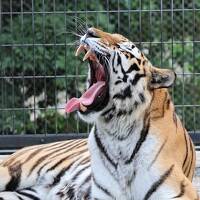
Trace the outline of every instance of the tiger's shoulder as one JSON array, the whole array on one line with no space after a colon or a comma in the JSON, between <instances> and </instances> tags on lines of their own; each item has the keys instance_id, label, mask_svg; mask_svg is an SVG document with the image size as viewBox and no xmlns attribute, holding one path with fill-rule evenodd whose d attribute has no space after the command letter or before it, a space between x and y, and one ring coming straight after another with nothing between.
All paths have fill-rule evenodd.
<instances>
[{"instance_id":1,"label":"tiger's shoulder","mask_svg":"<svg viewBox=\"0 0 200 200\"><path fill-rule=\"evenodd\" d=\"M175 163L182 169L185 176L192 180L194 172L195 166L196 161L195 150L193 143L190 137L183 124L176 113L174 104L167 89L158 89L153 91L153 97L151 105L150 114L151 124L151 128L150 130L152 134L155 134L159 141L159 153L164 154L158 157L162 159L162 165L165 166L169 159L173 159L174 164ZM174 156L167 156L172 155Z\"/></svg>"}]
</instances>

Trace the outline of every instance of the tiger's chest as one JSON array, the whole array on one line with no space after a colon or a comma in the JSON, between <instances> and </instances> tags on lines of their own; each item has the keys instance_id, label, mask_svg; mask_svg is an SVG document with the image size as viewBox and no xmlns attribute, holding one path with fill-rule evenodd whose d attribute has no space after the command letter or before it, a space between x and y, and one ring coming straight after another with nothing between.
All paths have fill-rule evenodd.
<instances>
[{"instance_id":1,"label":"tiger's chest","mask_svg":"<svg viewBox=\"0 0 200 200\"><path fill-rule=\"evenodd\" d=\"M147 169L150 162L153 158L153 153L157 142L155 138L150 136L148 138L145 142L145 144L141 145L140 150L136 154L132 160L130 160L132 153L137 146L137 142L134 144L134 148L129 148L127 143L126 148L122 148L118 145L114 145L111 149L107 146L103 146L104 144L100 147L97 143L94 134L91 134L89 141L90 151L92 152L91 157L92 163L92 170L95 178L95 182L92 187L93 189L93 196L97 197L103 195L101 199L105 199L126 200L143 199L143 195L148 189L148 188L155 180L156 174L155 176L156 171L148 171ZM127 162L128 159L131 162ZM145 179L145 184L143 183Z\"/></svg>"},{"instance_id":2,"label":"tiger's chest","mask_svg":"<svg viewBox=\"0 0 200 200\"><path fill-rule=\"evenodd\" d=\"M157 140L152 136L149 136L148 138L140 148L140 151L135 155L133 160L128 164L123 162L119 162L118 167L117 173L118 175L118 183L120 186L124 195L126 200L143 199L145 194L151 186L153 182L155 182L158 175L159 174L158 169L154 168L150 169L149 166L154 157L154 152L156 148L157 144Z\"/></svg>"}]
</instances>

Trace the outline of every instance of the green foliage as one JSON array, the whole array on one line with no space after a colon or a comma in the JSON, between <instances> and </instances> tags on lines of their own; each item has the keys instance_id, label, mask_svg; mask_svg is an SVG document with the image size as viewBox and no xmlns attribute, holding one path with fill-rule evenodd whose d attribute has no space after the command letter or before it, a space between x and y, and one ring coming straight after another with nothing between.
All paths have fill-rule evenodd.
<instances>
[{"instance_id":1,"label":"green foliage","mask_svg":"<svg viewBox=\"0 0 200 200\"><path fill-rule=\"evenodd\" d=\"M174 2L174 8L178 8L181 10L173 11L173 17L171 11L160 12L160 1L155 0L151 1L131 1L128 0L122 1L111 0L107 1L64 1L58 0L54 6L54 1L45 1L45 5L39 0L29 1L23 1L23 6L16 0L12 0L12 11L17 13L12 15L8 14L2 14L0 44L1 44L0 63L0 72L2 77L8 76L0 80L0 105L1 109L10 108L9 110L3 110L0 115L0 126L1 133L7 134L42 133L87 132L87 127L84 123L79 121L76 115L71 115L67 116L52 107L58 106L64 106L65 101L73 96L79 96L84 89L85 85L85 79L87 72L87 66L81 59L74 56L75 47L78 37L72 34L72 32L82 34L86 26L90 24L110 32L119 32L138 44L140 48L144 50L148 57L154 65L162 67L173 68L178 74L176 83L172 91L172 96L176 104L200 105L200 77L189 73L195 73L200 72L200 47L199 43L192 43L191 40L199 40L200 15L198 11L195 13L189 10L182 13L179 0ZM191 130L200 129L200 125L195 121L200 114L200 108L186 107L188 108L177 108L177 110L186 123L187 128ZM10 1L2 1L2 12L10 12ZM163 9L171 9L170 1L163 1ZM192 0L188 0L183 7L188 8L192 8ZM115 12L120 9L122 12ZM140 45L140 41L145 42ZM182 73L187 73L183 77ZM35 79L30 77L35 75ZM181 41L190 41L184 43ZM147 11L152 8L151 12Z\"/></svg>"}]
</instances>

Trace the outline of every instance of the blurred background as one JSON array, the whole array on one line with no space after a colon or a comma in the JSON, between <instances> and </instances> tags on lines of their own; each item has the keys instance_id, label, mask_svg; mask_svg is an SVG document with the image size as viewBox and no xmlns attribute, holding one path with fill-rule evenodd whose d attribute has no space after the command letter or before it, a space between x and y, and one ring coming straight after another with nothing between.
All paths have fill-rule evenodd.
<instances>
[{"instance_id":1,"label":"blurred background","mask_svg":"<svg viewBox=\"0 0 200 200\"><path fill-rule=\"evenodd\" d=\"M0 147L6 142L1 139L14 136L15 140L21 136L43 135L39 142L44 143L46 137L73 134L88 133L90 128L77 117L76 113L67 116L63 110L66 101L73 96L79 96L84 89L87 71L87 65L82 62L82 57L74 57L78 37L71 33L84 34L86 26L94 26L110 32L117 32L129 38L145 53L153 65L174 70L177 74L177 80L171 91L172 96L178 114L190 133L195 134L195 138L200 138L200 32L200 0L107 0L103 1L97 0L54 0L50 1L44 0L0 0L0 133ZM28 137L22 137L24 141Z\"/></svg>"}]
</instances>

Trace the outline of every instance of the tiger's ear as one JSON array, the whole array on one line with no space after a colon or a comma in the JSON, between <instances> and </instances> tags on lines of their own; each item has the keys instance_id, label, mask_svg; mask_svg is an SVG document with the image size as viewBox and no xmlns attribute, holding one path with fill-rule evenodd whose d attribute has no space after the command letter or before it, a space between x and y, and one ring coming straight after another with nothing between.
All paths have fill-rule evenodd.
<instances>
[{"instance_id":1,"label":"tiger's ear","mask_svg":"<svg viewBox=\"0 0 200 200\"><path fill-rule=\"evenodd\" d=\"M152 67L151 70L150 87L153 88L167 88L171 86L174 82L176 78L176 75L174 71L167 69L162 69L154 67Z\"/></svg>"}]
</instances>

